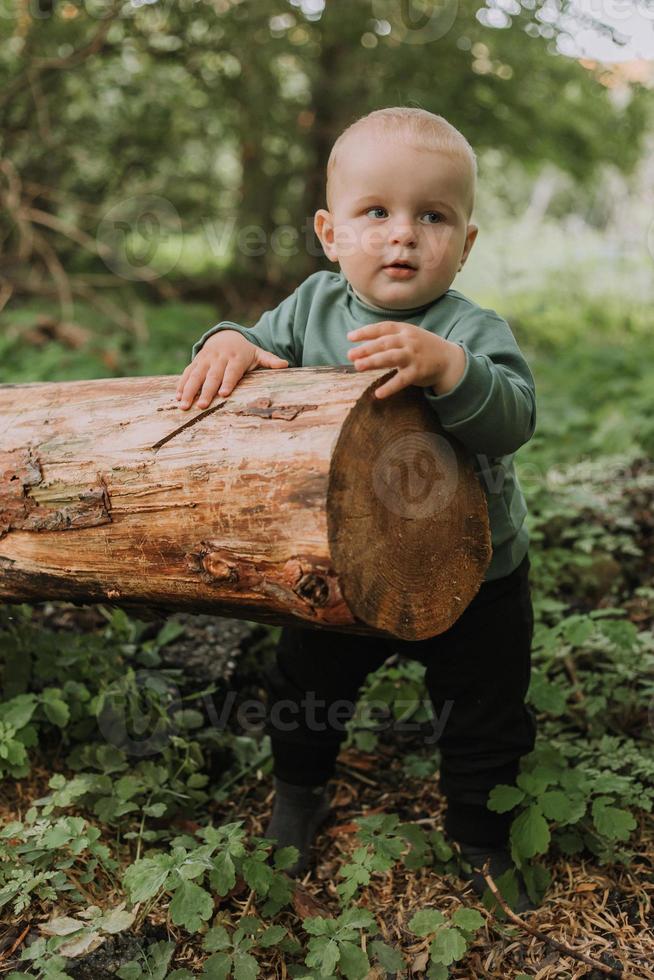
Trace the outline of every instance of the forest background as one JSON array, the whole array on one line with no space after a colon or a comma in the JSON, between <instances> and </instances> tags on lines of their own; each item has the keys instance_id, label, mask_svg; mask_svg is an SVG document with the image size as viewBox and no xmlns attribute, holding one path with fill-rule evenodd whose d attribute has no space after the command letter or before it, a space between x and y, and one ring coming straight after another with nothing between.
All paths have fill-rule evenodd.
<instances>
[{"instance_id":1,"label":"forest background","mask_svg":"<svg viewBox=\"0 0 654 980\"><path fill-rule=\"evenodd\" d=\"M313 212L324 205L325 164L334 138L356 117L383 105L413 105L441 113L466 134L479 157L478 240L454 287L507 318L534 371L540 405L537 432L515 461L528 502L536 631L530 701L539 718L539 742L515 793L498 794L497 808L515 809L511 843L538 901L540 931L572 946L571 937L608 970L629 964L634 977L652 977L654 858L651 810L654 797L654 517L654 345L651 316L654 287L654 61L638 47L652 35L652 7L645 2L573 4L563 0L210 0L0 0L0 383L181 373L201 332L222 318L251 325L313 271L330 268L312 231ZM339 762L336 822L323 837L316 877L292 893L258 841L270 804L270 746L234 710L224 731L211 721L231 689L240 701L260 694L260 661L272 655L278 630L210 617L135 618L114 607L43 603L0 607L0 774L4 776L0 849L0 968L49 980L83 975L124 977L283 976L578 977L579 961L507 921L491 900L477 906L456 877L458 857L442 836L436 753L420 737L424 692L419 666L392 662L375 674L361 700L385 698L398 720L409 699L417 733L379 731L360 713ZM134 750L145 737L153 751Z\"/></svg>"}]
</instances>

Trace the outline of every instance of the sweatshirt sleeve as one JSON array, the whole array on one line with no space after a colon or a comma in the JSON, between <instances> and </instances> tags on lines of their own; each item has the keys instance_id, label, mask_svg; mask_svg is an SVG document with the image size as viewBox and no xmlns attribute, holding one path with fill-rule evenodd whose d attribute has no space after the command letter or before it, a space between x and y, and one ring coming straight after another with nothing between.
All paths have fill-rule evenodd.
<instances>
[{"instance_id":1,"label":"sweatshirt sleeve","mask_svg":"<svg viewBox=\"0 0 654 980\"><path fill-rule=\"evenodd\" d=\"M301 366L301 359L296 348L294 330L295 311L297 304L297 289L275 308L264 313L253 327L245 327L230 321L222 321L205 332L192 347L192 358L193 360L209 337L222 330L235 330L256 346L289 361L289 367Z\"/></svg>"},{"instance_id":2,"label":"sweatshirt sleeve","mask_svg":"<svg viewBox=\"0 0 654 980\"><path fill-rule=\"evenodd\" d=\"M472 452L495 456L511 454L530 439L535 430L536 416L535 381L507 322L492 311L477 308L464 315L455 323L446 339L461 346L467 356L464 373L452 390L438 396L431 387L423 389L427 401L436 412L444 429L452 434Z\"/></svg>"}]
</instances>

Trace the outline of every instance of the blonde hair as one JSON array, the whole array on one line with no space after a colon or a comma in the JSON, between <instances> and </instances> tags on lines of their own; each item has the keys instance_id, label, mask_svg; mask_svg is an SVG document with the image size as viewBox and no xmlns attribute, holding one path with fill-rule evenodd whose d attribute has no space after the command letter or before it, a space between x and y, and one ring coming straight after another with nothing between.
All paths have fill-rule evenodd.
<instances>
[{"instance_id":1,"label":"blonde hair","mask_svg":"<svg viewBox=\"0 0 654 980\"><path fill-rule=\"evenodd\" d=\"M357 135L361 131L371 131L381 139L388 136L399 137L403 142L426 149L448 153L458 158L469 173L468 219L474 207L477 173L477 158L474 150L464 135L443 117L424 109L399 106L375 110L359 118L342 131L333 145L327 164L326 194L327 206L330 211L330 186L347 138Z\"/></svg>"}]
</instances>

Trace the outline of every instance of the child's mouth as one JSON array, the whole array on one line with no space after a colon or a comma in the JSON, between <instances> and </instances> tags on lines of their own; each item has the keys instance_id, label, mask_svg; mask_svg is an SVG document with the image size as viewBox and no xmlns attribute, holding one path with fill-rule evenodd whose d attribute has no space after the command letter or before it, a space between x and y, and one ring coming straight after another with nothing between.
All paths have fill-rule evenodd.
<instances>
[{"instance_id":1,"label":"child's mouth","mask_svg":"<svg viewBox=\"0 0 654 980\"><path fill-rule=\"evenodd\" d=\"M397 262L383 267L385 272L393 278L400 279L408 279L415 275L417 270L407 263L401 263Z\"/></svg>"}]
</instances>

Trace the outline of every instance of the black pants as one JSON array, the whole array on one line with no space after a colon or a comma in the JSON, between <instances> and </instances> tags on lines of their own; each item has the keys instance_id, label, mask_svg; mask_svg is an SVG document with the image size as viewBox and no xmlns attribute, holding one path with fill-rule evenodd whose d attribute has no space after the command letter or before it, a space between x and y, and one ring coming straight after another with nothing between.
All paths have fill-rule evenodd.
<instances>
[{"instance_id":1,"label":"black pants","mask_svg":"<svg viewBox=\"0 0 654 980\"><path fill-rule=\"evenodd\" d=\"M489 791L499 783L513 784L519 771L519 758L533 750L536 732L535 716L524 700L530 679L533 614L529 581L529 559L527 555L509 576L485 583L458 620L445 632L421 641L392 640L312 628L283 628L274 662L265 675L268 697L265 730L271 738L275 775L291 783L306 785L323 783L332 776L347 720L353 715L359 690L369 673L377 669L394 653L416 659L426 665L425 684L436 716L434 729L440 754L440 787L448 802L444 828L453 839L472 844L504 844L513 815L495 813L485 808Z\"/></svg>"}]
</instances>

